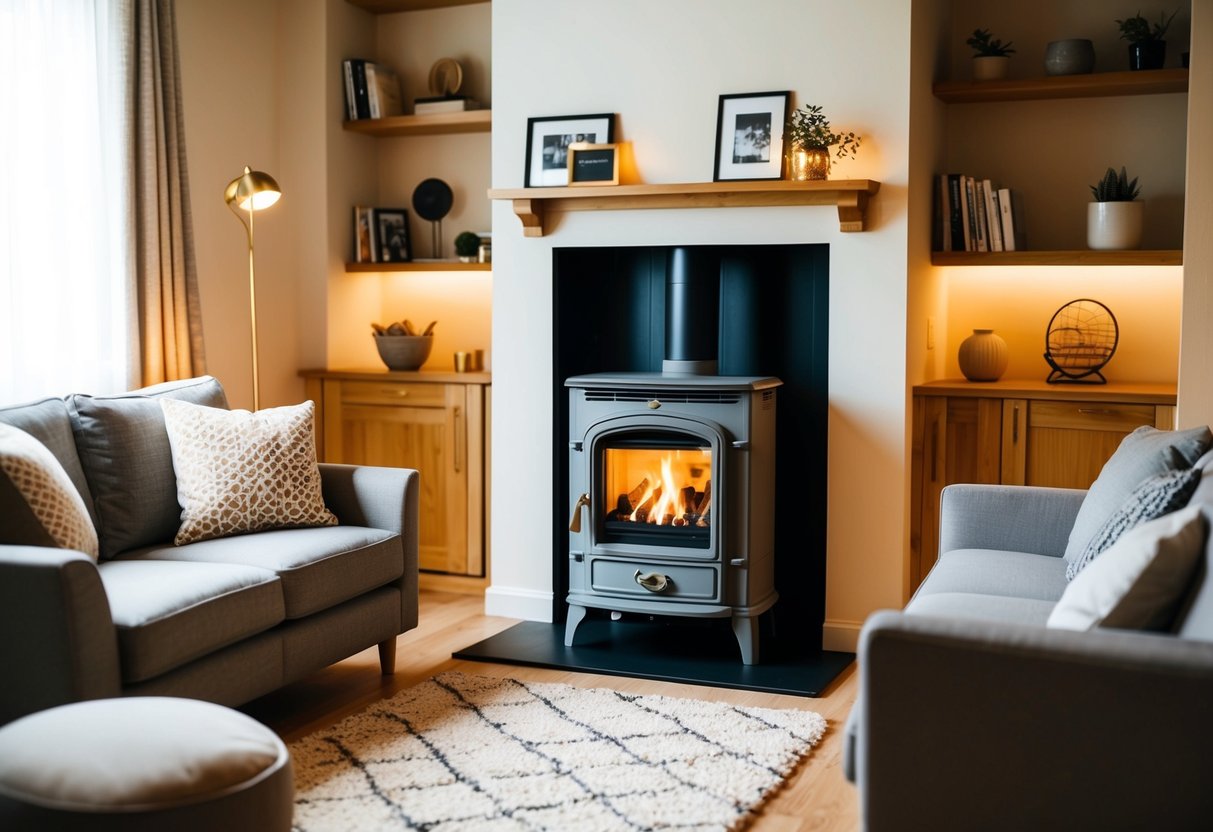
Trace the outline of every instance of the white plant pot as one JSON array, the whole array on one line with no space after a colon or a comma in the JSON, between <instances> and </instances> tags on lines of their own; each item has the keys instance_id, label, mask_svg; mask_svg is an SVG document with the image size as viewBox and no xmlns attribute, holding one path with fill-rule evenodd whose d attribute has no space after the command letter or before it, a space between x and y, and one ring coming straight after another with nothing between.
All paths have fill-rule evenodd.
<instances>
[{"instance_id":1,"label":"white plant pot","mask_svg":"<svg viewBox=\"0 0 1213 832\"><path fill-rule=\"evenodd\" d=\"M1122 201L1120 202L1093 202L1088 204L1088 218L1087 243L1089 248L1095 250L1122 250L1139 248L1141 242L1143 222L1143 203L1139 201Z\"/></svg>"},{"instance_id":2,"label":"white plant pot","mask_svg":"<svg viewBox=\"0 0 1213 832\"><path fill-rule=\"evenodd\" d=\"M973 79L977 81L999 80L1006 77L1009 69L1009 56L978 56L973 58Z\"/></svg>"}]
</instances>

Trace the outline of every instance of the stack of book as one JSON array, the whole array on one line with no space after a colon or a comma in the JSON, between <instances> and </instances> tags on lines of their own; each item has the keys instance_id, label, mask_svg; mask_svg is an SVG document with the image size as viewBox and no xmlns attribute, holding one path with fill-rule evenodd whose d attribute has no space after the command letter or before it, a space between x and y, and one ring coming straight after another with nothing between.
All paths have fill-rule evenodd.
<instances>
[{"instance_id":1,"label":"stack of book","mask_svg":"<svg viewBox=\"0 0 1213 832\"><path fill-rule=\"evenodd\" d=\"M933 229L933 251L999 252L1023 250L1023 235L1020 227L1022 210L1017 193L1008 188L995 186L989 179L980 179L962 174L940 174L936 179L934 196L935 218Z\"/></svg>"},{"instance_id":2,"label":"stack of book","mask_svg":"<svg viewBox=\"0 0 1213 832\"><path fill-rule=\"evenodd\" d=\"M459 112L479 109L479 103L465 96L450 95L444 96L419 98L415 99L414 113L418 115L453 112Z\"/></svg>"},{"instance_id":3,"label":"stack of book","mask_svg":"<svg viewBox=\"0 0 1213 832\"><path fill-rule=\"evenodd\" d=\"M343 60L343 71L346 94L347 116L350 120L395 116L403 113L400 79L397 74L384 65L361 59Z\"/></svg>"}]
</instances>

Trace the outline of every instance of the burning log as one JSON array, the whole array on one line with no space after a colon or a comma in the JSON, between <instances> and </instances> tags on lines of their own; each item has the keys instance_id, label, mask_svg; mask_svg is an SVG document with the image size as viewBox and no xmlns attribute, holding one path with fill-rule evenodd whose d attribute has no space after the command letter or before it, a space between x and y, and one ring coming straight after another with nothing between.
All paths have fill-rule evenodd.
<instances>
[{"instance_id":1,"label":"burning log","mask_svg":"<svg viewBox=\"0 0 1213 832\"><path fill-rule=\"evenodd\" d=\"M637 506L645 496L650 487L648 477L642 479L639 485L625 496L631 506Z\"/></svg>"},{"instance_id":2,"label":"burning log","mask_svg":"<svg viewBox=\"0 0 1213 832\"><path fill-rule=\"evenodd\" d=\"M703 492L695 509L695 513L701 515L706 515L710 506L711 498L711 482L709 479L705 484Z\"/></svg>"}]
</instances>

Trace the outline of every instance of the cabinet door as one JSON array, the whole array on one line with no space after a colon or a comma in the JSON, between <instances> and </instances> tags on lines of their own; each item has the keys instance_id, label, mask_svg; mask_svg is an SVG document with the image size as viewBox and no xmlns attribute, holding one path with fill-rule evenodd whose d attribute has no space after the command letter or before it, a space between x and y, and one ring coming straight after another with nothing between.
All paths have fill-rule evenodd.
<instances>
[{"instance_id":1,"label":"cabinet door","mask_svg":"<svg viewBox=\"0 0 1213 832\"><path fill-rule=\"evenodd\" d=\"M466 386L457 384L348 382L326 382L325 448L328 460L342 463L414 468L420 471L419 568L467 575L469 564L468 527L468 459Z\"/></svg>"},{"instance_id":2,"label":"cabinet door","mask_svg":"<svg viewBox=\"0 0 1213 832\"><path fill-rule=\"evenodd\" d=\"M1141 425L1155 425L1156 419L1155 406L1146 404L1100 403L1065 401L1017 401L1015 405L1023 408L1013 420L1004 439L1004 482L1037 486L1088 488L1126 435ZM1007 471L1015 471L1014 476L1005 476Z\"/></svg>"},{"instance_id":3,"label":"cabinet door","mask_svg":"<svg viewBox=\"0 0 1213 832\"><path fill-rule=\"evenodd\" d=\"M938 526L941 490L947 485L957 483L998 483L1000 475L1000 450L1002 411L1001 401L997 399L962 397L948 398L931 396L915 398L915 461L920 468L915 482L921 483L919 498L912 494L912 501L918 504L912 523L917 522L918 534L911 528L911 553L910 590L916 588L936 560L938 553Z\"/></svg>"}]
</instances>

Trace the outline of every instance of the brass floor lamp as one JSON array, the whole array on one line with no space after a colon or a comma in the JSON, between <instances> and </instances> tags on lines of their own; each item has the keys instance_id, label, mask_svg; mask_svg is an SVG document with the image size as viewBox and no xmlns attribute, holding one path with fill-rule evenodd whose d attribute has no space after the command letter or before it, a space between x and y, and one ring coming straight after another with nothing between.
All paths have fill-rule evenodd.
<instances>
[{"instance_id":1,"label":"brass floor lamp","mask_svg":"<svg viewBox=\"0 0 1213 832\"><path fill-rule=\"evenodd\" d=\"M245 165L243 174L230 182L225 189L224 197L227 204L246 228L248 245L250 319L252 354L252 376L254 403L253 411L259 410L258 354L257 335L253 216L255 212L270 207L281 198L281 191L275 180L264 172L251 170ZM242 213L247 211L247 222Z\"/></svg>"}]
</instances>

